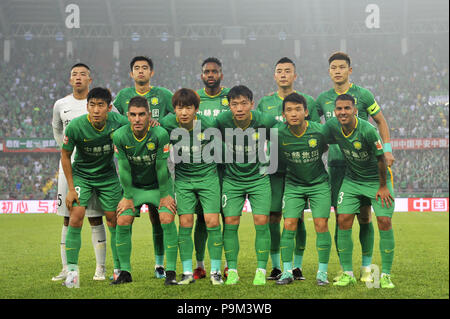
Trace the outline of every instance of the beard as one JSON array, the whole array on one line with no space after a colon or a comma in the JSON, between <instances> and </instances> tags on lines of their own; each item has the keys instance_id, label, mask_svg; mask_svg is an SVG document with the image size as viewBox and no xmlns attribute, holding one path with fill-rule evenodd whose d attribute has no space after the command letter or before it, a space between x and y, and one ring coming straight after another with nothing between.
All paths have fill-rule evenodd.
<instances>
[{"instance_id":1,"label":"beard","mask_svg":"<svg viewBox=\"0 0 450 319\"><path fill-rule=\"evenodd\" d=\"M215 89L219 87L220 87L220 83L221 83L220 79L218 80L217 80L212 83L208 83L208 81L207 80L203 80L203 82L205 86L206 87L210 89Z\"/></svg>"}]
</instances>

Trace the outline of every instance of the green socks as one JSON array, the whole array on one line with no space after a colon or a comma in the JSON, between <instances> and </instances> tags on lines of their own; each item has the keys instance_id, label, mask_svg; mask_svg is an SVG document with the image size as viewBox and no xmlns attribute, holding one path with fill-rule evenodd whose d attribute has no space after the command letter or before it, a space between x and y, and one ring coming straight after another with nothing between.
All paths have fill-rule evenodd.
<instances>
[{"instance_id":1,"label":"green socks","mask_svg":"<svg viewBox=\"0 0 450 319\"><path fill-rule=\"evenodd\" d=\"M281 237L280 246L281 254L281 258L283 262L283 270L292 270L292 259L294 248L294 240L296 233L296 231L292 231L290 230L284 229ZM288 269L285 268L288 267Z\"/></svg>"},{"instance_id":2,"label":"green socks","mask_svg":"<svg viewBox=\"0 0 450 319\"><path fill-rule=\"evenodd\" d=\"M224 249L225 255L229 269L237 269L237 262L239 251L239 244L238 231L239 225L235 225L225 224L224 227L224 233L223 237Z\"/></svg>"},{"instance_id":3,"label":"green socks","mask_svg":"<svg viewBox=\"0 0 450 319\"><path fill-rule=\"evenodd\" d=\"M223 241L221 227L220 225L212 228L207 228L208 236L208 250L211 262L211 272L219 272L221 268L221 264L223 245Z\"/></svg>"},{"instance_id":4,"label":"green socks","mask_svg":"<svg viewBox=\"0 0 450 319\"><path fill-rule=\"evenodd\" d=\"M194 242L196 258L197 261L204 261L206 246L208 235L207 229L203 214L197 214L194 231Z\"/></svg>"},{"instance_id":5,"label":"green socks","mask_svg":"<svg viewBox=\"0 0 450 319\"><path fill-rule=\"evenodd\" d=\"M281 238L280 223L269 223L270 234L271 238L271 246L270 253L272 264L272 268L276 268L281 269L280 264L280 240Z\"/></svg>"},{"instance_id":6,"label":"green socks","mask_svg":"<svg viewBox=\"0 0 450 319\"><path fill-rule=\"evenodd\" d=\"M302 268L302 261L304 252L306 245L306 230L305 223L299 218L298 222L297 233L295 239L296 239L296 243L294 253L294 268Z\"/></svg>"},{"instance_id":7,"label":"green socks","mask_svg":"<svg viewBox=\"0 0 450 319\"><path fill-rule=\"evenodd\" d=\"M81 247L81 233L82 227L76 227L68 226L66 237L66 254L67 258L68 270L71 271L75 270L76 266L78 263L79 252Z\"/></svg>"},{"instance_id":8,"label":"green socks","mask_svg":"<svg viewBox=\"0 0 450 319\"><path fill-rule=\"evenodd\" d=\"M132 225L120 226L119 224L116 228L116 247L118 258L120 262L120 270L124 270L130 272L131 272L131 263L130 261L132 248L132 244L131 235Z\"/></svg>"},{"instance_id":9,"label":"green socks","mask_svg":"<svg viewBox=\"0 0 450 319\"><path fill-rule=\"evenodd\" d=\"M330 256L332 242L330 233L331 232L328 231L324 232L318 232L316 238L316 247L318 254L319 267L319 271L327 272L328 265Z\"/></svg>"},{"instance_id":10,"label":"green socks","mask_svg":"<svg viewBox=\"0 0 450 319\"><path fill-rule=\"evenodd\" d=\"M181 227L180 225L178 236L178 245L179 249L180 257L183 267L183 273L192 273L192 260L193 248L192 231L192 227Z\"/></svg>"},{"instance_id":11,"label":"green socks","mask_svg":"<svg viewBox=\"0 0 450 319\"><path fill-rule=\"evenodd\" d=\"M110 233L110 246L112 251L112 255L113 259L114 269L121 269L120 266L120 264L117 252L116 241L116 227L112 227L108 226Z\"/></svg>"},{"instance_id":12,"label":"green socks","mask_svg":"<svg viewBox=\"0 0 450 319\"><path fill-rule=\"evenodd\" d=\"M360 230L359 237L361 245L362 253L362 266L367 267L371 265L372 261L373 250L374 244L374 230L373 223L371 222L367 224L360 224Z\"/></svg>"},{"instance_id":13,"label":"green socks","mask_svg":"<svg viewBox=\"0 0 450 319\"><path fill-rule=\"evenodd\" d=\"M152 233L154 250L155 258L155 264L158 265L164 265L164 247L163 230L161 225L158 220L158 223L154 225L152 223Z\"/></svg>"},{"instance_id":14,"label":"green socks","mask_svg":"<svg viewBox=\"0 0 450 319\"><path fill-rule=\"evenodd\" d=\"M390 274L392 265L393 264L394 252L395 245L393 229L386 231L379 230L380 236L380 241L379 246L381 255L382 265L382 273Z\"/></svg>"},{"instance_id":15,"label":"green socks","mask_svg":"<svg viewBox=\"0 0 450 319\"><path fill-rule=\"evenodd\" d=\"M269 224L263 225L255 225L256 234L255 239L255 248L257 260L257 268L266 269L271 247L271 239L270 235Z\"/></svg>"},{"instance_id":16,"label":"green socks","mask_svg":"<svg viewBox=\"0 0 450 319\"><path fill-rule=\"evenodd\" d=\"M340 262L343 268L343 271L353 271L352 262L353 241L352 240L352 229L347 230L343 230L339 229L338 232L338 249Z\"/></svg>"},{"instance_id":17,"label":"green socks","mask_svg":"<svg viewBox=\"0 0 450 319\"><path fill-rule=\"evenodd\" d=\"M163 236L164 245L166 257L166 271L176 271L176 267L178 247L178 236L176 226L173 221L168 224L161 224L164 233Z\"/></svg>"}]
</instances>

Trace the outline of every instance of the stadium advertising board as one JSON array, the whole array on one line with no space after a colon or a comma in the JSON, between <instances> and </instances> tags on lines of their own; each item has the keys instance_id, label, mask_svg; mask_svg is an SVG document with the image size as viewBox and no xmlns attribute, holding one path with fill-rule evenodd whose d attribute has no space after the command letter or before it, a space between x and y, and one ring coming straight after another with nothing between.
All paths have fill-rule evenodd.
<instances>
[{"instance_id":1,"label":"stadium advertising board","mask_svg":"<svg viewBox=\"0 0 450 319\"><path fill-rule=\"evenodd\" d=\"M445 148L449 148L449 138L410 138L408 139L391 139L391 145L393 149L407 150L408 149L414 150L425 149Z\"/></svg>"},{"instance_id":2,"label":"stadium advertising board","mask_svg":"<svg viewBox=\"0 0 450 319\"><path fill-rule=\"evenodd\" d=\"M6 152L60 152L56 142L53 138L44 139L40 138L6 138L3 142L3 151Z\"/></svg>"},{"instance_id":3,"label":"stadium advertising board","mask_svg":"<svg viewBox=\"0 0 450 319\"><path fill-rule=\"evenodd\" d=\"M14 214L37 213L56 213L57 209L57 200L0 200L0 214ZM395 212L449 212L449 198L395 198ZM247 199L243 209L243 213L251 212L251 206ZM143 205L141 208L141 213L147 213L148 209L147 205ZM310 212L310 210L306 210L306 212Z\"/></svg>"}]
</instances>

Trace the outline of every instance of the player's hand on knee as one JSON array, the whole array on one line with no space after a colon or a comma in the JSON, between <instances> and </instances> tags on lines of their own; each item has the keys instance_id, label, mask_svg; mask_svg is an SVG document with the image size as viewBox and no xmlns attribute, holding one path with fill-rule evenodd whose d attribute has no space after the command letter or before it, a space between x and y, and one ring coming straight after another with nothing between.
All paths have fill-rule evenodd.
<instances>
[{"instance_id":1,"label":"player's hand on knee","mask_svg":"<svg viewBox=\"0 0 450 319\"><path fill-rule=\"evenodd\" d=\"M66 206L70 212L71 208L72 209L73 204L74 200L78 205L80 205L80 201L79 200L78 195L75 189L71 190L69 190L66 197Z\"/></svg>"},{"instance_id":2,"label":"player's hand on knee","mask_svg":"<svg viewBox=\"0 0 450 319\"><path fill-rule=\"evenodd\" d=\"M129 199L123 198L119 203L116 210L117 216L119 216L125 211L129 209L132 209L133 213L135 211L133 199Z\"/></svg>"},{"instance_id":3,"label":"player's hand on knee","mask_svg":"<svg viewBox=\"0 0 450 319\"><path fill-rule=\"evenodd\" d=\"M160 199L159 209L161 209L161 207L165 207L171 211L174 215L177 214L177 210L175 200L169 195L168 195L165 197Z\"/></svg>"},{"instance_id":4,"label":"player's hand on knee","mask_svg":"<svg viewBox=\"0 0 450 319\"><path fill-rule=\"evenodd\" d=\"M380 198L382 207L391 207L394 200L387 187L385 186L382 187L380 187L376 194L376 198L377 202L379 197Z\"/></svg>"}]
</instances>

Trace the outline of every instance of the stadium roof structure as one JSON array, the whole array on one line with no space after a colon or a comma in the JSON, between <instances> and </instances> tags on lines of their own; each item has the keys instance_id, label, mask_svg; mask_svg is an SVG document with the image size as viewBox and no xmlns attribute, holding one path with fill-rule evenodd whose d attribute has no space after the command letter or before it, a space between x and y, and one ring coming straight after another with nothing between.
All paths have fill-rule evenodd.
<instances>
[{"instance_id":1,"label":"stadium roof structure","mask_svg":"<svg viewBox=\"0 0 450 319\"><path fill-rule=\"evenodd\" d=\"M0 2L0 38L8 39L25 36L29 34L39 38L61 37L72 38L109 38L118 39L129 38L135 35L145 38L183 39L188 38L213 38L240 37L245 39L252 38L277 38L282 37L292 39L311 36L344 36L389 35L404 35L448 33L449 4L448 0L316 0L132 0L5 0ZM370 13L368 6L374 3L378 6L381 28L368 28L365 21ZM80 27L68 29L66 21L70 12L68 5L76 5L79 9Z\"/></svg>"}]
</instances>

